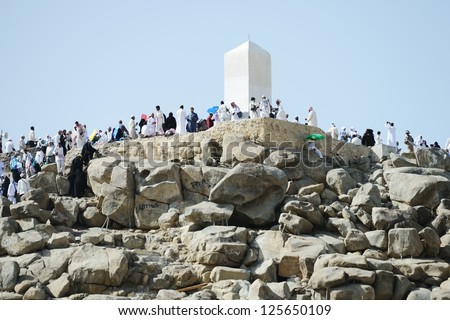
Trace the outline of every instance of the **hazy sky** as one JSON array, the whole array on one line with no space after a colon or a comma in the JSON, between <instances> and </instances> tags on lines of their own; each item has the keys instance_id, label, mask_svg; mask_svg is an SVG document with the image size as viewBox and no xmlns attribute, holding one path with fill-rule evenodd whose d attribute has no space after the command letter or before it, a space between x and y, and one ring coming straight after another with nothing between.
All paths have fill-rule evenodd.
<instances>
[{"instance_id":1,"label":"hazy sky","mask_svg":"<svg viewBox=\"0 0 450 320\"><path fill-rule=\"evenodd\" d=\"M319 126L326 131L334 121L339 128L355 126L361 133L367 128L381 131L386 142L385 121L390 120L396 124L398 137L402 142L405 129L409 129L414 137L421 133L430 142L438 141L442 146L450 135L448 127L450 111L450 1L381 0L375 1L354 0L328 1L313 0L271 1L228 1L58 0L0 0L0 128L9 132L16 143L21 134L28 136L29 127L34 124L37 136L54 135L59 128L71 129L75 120L87 124L89 131L114 126L120 118L127 124L131 114L151 113L158 104L166 114L176 111L180 104L196 107L200 117L206 117L206 109L223 99L223 54L249 39L270 52L272 59L272 99L280 98L291 119L295 116L305 118L309 104L317 109Z\"/></svg>"}]
</instances>

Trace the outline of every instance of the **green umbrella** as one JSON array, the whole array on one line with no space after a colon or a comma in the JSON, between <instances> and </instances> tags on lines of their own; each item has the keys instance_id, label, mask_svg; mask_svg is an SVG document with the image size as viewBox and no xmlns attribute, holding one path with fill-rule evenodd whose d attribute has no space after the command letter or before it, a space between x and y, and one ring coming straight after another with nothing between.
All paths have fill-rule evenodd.
<instances>
[{"instance_id":1,"label":"green umbrella","mask_svg":"<svg viewBox=\"0 0 450 320\"><path fill-rule=\"evenodd\" d=\"M325 138L325 136L321 134L310 134L306 136L306 139L309 140L321 140Z\"/></svg>"}]
</instances>

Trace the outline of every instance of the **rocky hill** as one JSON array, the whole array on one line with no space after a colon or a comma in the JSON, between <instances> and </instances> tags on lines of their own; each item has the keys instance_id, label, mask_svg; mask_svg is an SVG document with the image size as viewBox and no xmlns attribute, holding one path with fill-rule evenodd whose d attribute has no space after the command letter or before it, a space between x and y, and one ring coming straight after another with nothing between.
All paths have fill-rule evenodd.
<instances>
[{"instance_id":1,"label":"rocky hill","mask_svg":"<svg viewBox=\"0 0 450 320\"><path fill-rule=\"evenodd\" d=\"M70 152L66 159L66 175L58 176L54 165L44 166L43 171L29 179L33 189L24 195L19 203L12 205L5 197L0 199L0 299L316 299L450 299L450 158L440 149L421 149L412 154L392 155L388 147L382 146L373 149L326 139L317 144L325 155L325 162L305 149L305 136L311 133L323 133L320 129L272 119L253 119L219 124L208 131L180 136L142 138L107 144L98 148L102 156L91 161L87 168L88 188L82 198L69 197L70 164L77 151Z\"/></svg>"}]
</instances>

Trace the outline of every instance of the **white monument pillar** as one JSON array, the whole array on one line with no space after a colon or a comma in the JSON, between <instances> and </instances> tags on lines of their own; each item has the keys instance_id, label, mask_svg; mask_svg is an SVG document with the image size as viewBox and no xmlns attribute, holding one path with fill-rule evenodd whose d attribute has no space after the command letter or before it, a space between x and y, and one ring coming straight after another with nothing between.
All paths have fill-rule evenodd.
<instances>
[{"instance_id":1,"label":"white monument pillar","mask_svg":"<svg viewBox=\"0 0 450 320\"><path fill-rule=\"evenodd\" d=\"M240 107L242 112L248 112L248 107L251 97L255 97L257 103L261 100L263 94L272 102L271 97L272 93L271 76L271 58L269 53L251 41L247 41L239 46L224 54L224 101L228 106L234 101Z\"/></svg>"}]
</instances>

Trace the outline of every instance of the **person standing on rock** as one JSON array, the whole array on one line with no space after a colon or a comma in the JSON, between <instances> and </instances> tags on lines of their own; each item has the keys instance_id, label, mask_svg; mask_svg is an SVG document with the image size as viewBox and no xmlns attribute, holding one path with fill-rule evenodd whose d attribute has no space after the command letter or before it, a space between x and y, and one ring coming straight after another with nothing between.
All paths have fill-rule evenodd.
<instances>
[{"instance_id":1,"label":"person standing on rock","mask_svg":"<svg viewBox=\"0 0 450 320\"><path fill-rule=\"evenodd\" d=\"M266 117L270 117L271 109L269 98L268 100L264 94L261 99L261 101L259 105L260 109L260 117L264 118Z\"/></svg>"},{"instance_id":2,"label":"person standing on rock","mask_svg":"<svg viewBox=\"0 0 450 320\"><path fill-rule=\"evenodd\" d=\"M76 147L81 149L84 143L84 135L86 134L83 125L77 121L75 121L74 131L76 132ZM49 138L48 136L47 139Z\"/></svg>"},{"instance_id":3,"label":"person standing on rock","mask_svg":"<svg viewBox=\"0 0 450 320\"><path fill-rule=\"evenodd\" d=\"M258 110L259 109L258 105L255 100L255 97L251 97L248 109L249 109L249 115L250 119L254 119L259 117Z\"/></svg>"},{"instance_id":4,"label":"person standing on rock","mask_svg":"<svg viewBox=\"0 0 450 320\"><path fill-rule=\"evenodd\" d=\"M322 152L316 147L315 143L315 139L312 139L308 141L308 143L307 150L315 152L315 153L319 158L322 162L324 160Z\"/></svg>"},{"instance_id":5,"label":"person standing on rock","mask_svg":"<svg viewBox=\"0 0 450 320\"><path fill-rule=\"evenodd\" d=\"M227 107L224 102L225 101L221 101L220 104L219 108L217 112L218 112L219 120L220 122L224 122L228 120L229 120L229 112Z\"/></svg>"},{"instance_id":6,"label":"person standing on rock","mask_svg":"<svg viewBox=\"0 0 450 320\"><path fill-rule=\"evenodd\" d=\"M232 102L231 105L232 110L231 111L232 117L232 121L238 121L240 119L239 114L241 112L239 107L236 103ZM241 115L242 117L242 114Z\"/></svg>"},{"instance_id":7,"label":"person standing on rock","mask_svg":"<svg viewBox=\"0 0 450 320\"><path fill-rule=\"evenodd\" d=\"M36 141L35 130L34 126L31 126L30 129L29 135L27 143L27 146L30 148L32 148L36 146Z\"/></svg>"},{"instance_id":8,"label":"person standing on rock","mask_svg":"<svg viewBox=\"0 0 450 320\"><path fill-rule=\"evenodd\" d=\"M64 161L65 161L64 150L61 142L59 142L58 146L54 149L55 161L57 165L57 172L59 175L63 175L64 169L65 168ZM90 145L90 142L86 142L89 143Z\"/></svg>"},{"instance_id":9,"label":"person standing on rock","mask_svg":"<svg viewBox=\"0 0 450 320\"><path fill-rule=\"evenodd\" d=\"M197 126L198 116L194 111L194 107L191 107L190 109L190 113L187 117L186 115L187 125L187 131L191 133L193 133L197 131Z\"/></svg>"},{"instance_id":10,"label":"person standing on rock","mask_svg":"<svg viewBox=\"0 0 450 320\"><path fill-rule=\"evenodd\" d=\"M386 121L386 126L388 131L387 134L387 145L394 147L397 147L396 133L396 129L393 122Z\"/></svg>"},{"instance_id":11,"label":"person standing on rock","mask_svg":"<svg viewBox=\"0 0 450 320\"><path fill-rule=\"evenodd\" d=\"M166 119L166 123L165 121L166 127L166 131L170 130L174 130L172 131L176 132L177 126L177 122L172 112L169 112L169 114L167 118Z\"/></svg>"},{"instance_id":12,"label":"person standing on rock","mask_svg":"<svg viewBox=\"0 0 450 320\"><path fill-rule=\"evenodd\" d=\"M156 121L156 134L159 135L163 135L165 130L164 131L165 121L165 117L164 113L160 110L160 106L158 105L155 107L156 111L156 117L155 115Z\"/></svg>"},{"instance_id":13,"label":"person standing on rock","mask_svg":"<svg viewBox=\"0 0 450 320\"><path fill-rule=\"evenodd\" d=\"M129 122L129 135L131 139L136 139L137 137L136 126L135 117L136 116L132 115Z\"/></svg>"},{"instance_id":14,"label":"person standing on rock","mask_svg":"<svg viewBox=\"0 0 450 320\"><path fill-rule=\"evenodd\" d=\"M413 153L414 151L414 140L412 136L410 135L410 131L408 130L406 130L405 135L404 142L408 149L408 152Z\"/></svg>"},{"instance_id":15,"label":"person standing on rock","mask_svg":"<svg viewBox=\"0 0 450 320\"><path fill-rule=\"evenodd\" d=\"M376 145L380 145L382 144L381 131L377 131L376 141L375 143Z\"/></svg>"},{"instance_id":16,"label":"person standing on rock","mask_svg":"<svg viewBox=\"0 0 450 320\"><path fill-rule=\"evenodd\" d=\"M17 194L19 197L19 198L31 189L30 185L28 180L22 172L21 177L17 185Z\"/></svg>"},{"instance_id":17,"label":"person standing on rock","mask_svg":"<svg viewBox=\"0 0 450 320\"><path fill-rule=\"evenodd\" d=\"M184 134L186 131L186 112L184 111L184 107L185 106L181 105L178 110L177 113L177 124L176 133L180 134Z\"/></svg>"},{"instance_id":18,"label":"person standing on rock","mask_svg":"<svg viewBox=\"0 0 450 320\"><path fill-rule=\"evenodd\" d=\"M339 137L339 132L335 124L336 123L332 123L331 127L329 128L328 133L330 133L332 139L337 140Z\"/></svg>"},{"instance_id":19,"label":"person standing on rock","mask_svg":"<svg viewBox=\"0 0 450 320\"><path fill-rule=\"evenodd\" d=\"M17 197L16 199L17 193L17 182L14 180L13 173L11 173L11 177L7 193L8 199L12 204L16 204L17 202ZM19 179L20 181L20 177L19 175Z\"/></svg>"},{"instance_id":20,"label":"person standing on rock","mask_svg":"<svg viewBox=\"0 0 450 320\"><path fill-rule=\"evenodd\" d=\"M281 103L281 101L282 100L278 99L276 101L276 110L275 115L276 113L276 119L287 121L287 115Z\"/></svg>"},{"instance_id":21,"label":"person standing on rock","mask_svg":"<svg viewBox=\"0 0 450 320\"><path fill-rule=\"evenodd\" d=\"M362 145L363 145L367 147L371 147L375 145L375 140L374 136L373 131L372 129L366 129L366 131L363 136L361 141Z\"/></svg>"},{"instance_id":22,"label":"person standing on rock","mask_svg":"<svg viewBox=\"0 0 450 320\"><path fill-rule=\"evenodd\" d=\"M317 122L317 116L316 112L311 105L308 109L308 115L306 119L305 120L307 125L317 127L318 123Z\"/></svg>"}]
</instances>

